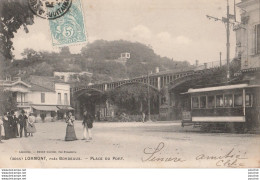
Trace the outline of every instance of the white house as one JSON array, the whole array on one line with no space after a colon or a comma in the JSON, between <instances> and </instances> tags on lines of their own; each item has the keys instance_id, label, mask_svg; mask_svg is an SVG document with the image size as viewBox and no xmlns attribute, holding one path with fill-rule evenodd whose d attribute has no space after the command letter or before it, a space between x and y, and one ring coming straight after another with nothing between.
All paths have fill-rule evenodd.
<instances>
[{"instance_id":1,"label":"white house","mask_svg":"<svg viewBox=\"0 0 260 180\"><path fill-rule=\"evenodd\" d=\"M74 110L70 106L70 85L60 80L56 80L56 79L52 77L40 76L30 76L30 78L25 81L21 81L21 78L16 81L2 81L2 84L1 84L5 91L9 91L13 92L14 96L16 96L17 106L20 109L24 109L27 113L34 112L38 119L42 119L49 120L57 116L63 116L64 112Z\"/></svg>"}]
</instances>

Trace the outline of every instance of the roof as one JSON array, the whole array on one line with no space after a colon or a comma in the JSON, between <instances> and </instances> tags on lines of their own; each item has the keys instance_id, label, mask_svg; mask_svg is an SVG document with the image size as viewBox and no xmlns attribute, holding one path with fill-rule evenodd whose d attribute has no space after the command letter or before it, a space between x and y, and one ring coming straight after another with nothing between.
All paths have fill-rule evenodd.
<instances>
[{"instance_id":1,"label":"roof","mask_svg":"<svg viewBox=\"0 0 260 180\"><path fill-rule=\"evenodd\" d=\"M75 109L69 106L63 106L65 105L61 106L56 106L59 108L57 109L64 110L66 111L67 110L73 110Z\"/></svg>"},{"instance_id":2,"label":"roof","mask_svg":"<svg viewBox=\"0 0 260 180\"><path fill-rule=\"evenodd\" d=\"M16 81L12 81L6 80L8 81L4 80L0 80L0 85L5 86L14 86L18 84L21 84L27 87L31 87L30 84L20 80Z\"/></svg>"},{"instance_id":3,"label":"roof","mask_svg":"<svg viewBox=\"0 0 260 180\"><path fill-rule=\"evenodd\" d=\"M30 90L33 91L49 92L56 92L52 89L49 89L45 87L40 86L36 84L32 84L31 82L31 86Z\"/></svg>"},{"instance_id":4,"label":"roof","mask_svg":"<svg viewBox=\"0 0 260 180\"><path fill-rule=\"evenodd\" d=\"M248 6L255 5L256 5L257 2L258 4L258 0L242 0L242 1L236 4L239 8L244 8Z\"/></svg>"},{"instance_id":5,"label":"roof","mask_svg":"<svg viewBox=\"0 0 260 180\"><path fill-rule=\"evenodd\" d=\"M204 88L192 89L192 88L188 90L188 92L182 94L200 93L198 92L208 92L212 91L225 90L238 89L250 87L252 87L247 84L237 84L233 85L220 86L214 87L208 87Z\"/></svg>"},{"instance_id":6,"label":"roof","mask_svg":"<svg viewBox=\"0 0 260 180\"><path fill-rule=\"evenodd\" d=\"M38 76L32 75L26 80L28 81L32 84L35 85L34 89L38 89L42 90L43 89L51 91L55 91L55 83L66 83L62 80L54 78L56 77L46 76Z\"/></svg>"}]
</instances>

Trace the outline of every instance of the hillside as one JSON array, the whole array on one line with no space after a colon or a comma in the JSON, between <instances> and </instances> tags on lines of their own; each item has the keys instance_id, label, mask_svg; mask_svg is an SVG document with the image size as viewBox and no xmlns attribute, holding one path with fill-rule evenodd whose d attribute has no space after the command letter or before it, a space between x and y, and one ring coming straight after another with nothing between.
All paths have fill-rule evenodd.
<instances>
[{"instance_id":1,"label":"hillside","mask_svg":"<svg viewBox=\"0 0 260 180\"><path fill-rule=\"evenodd\" d=\"M26 78L30 75L36 75L53 76L53 71L63 71L67 72L72 71L76 72L85 71L93 72L93 77L90 79L86 79L86 82L93 82L91 83L106 81L111 81L135 77L141 75L145 75L149 72L154 71L156 67L160 67L160 71L172 70L173 71L188 70L192 67L187 61L175 61L166 57L162 57L154 53L153 49L143 44L136 42L135 43L121 40L117 41L112 41L98 40L84 47L83 47L80 54L71 54L68 47L63 47L59 53L42 52L38 52L31 49L25 49L22 54L24 58L21 60L17 60L8 65L6 69L6 74L9 74L13 76L18 74ZM131 54L130 58L125 60L125 63L119 63L121 53L125 53L126 52ZM84 77L80 79L84 81Z\"/></svg>"}]
</instances>

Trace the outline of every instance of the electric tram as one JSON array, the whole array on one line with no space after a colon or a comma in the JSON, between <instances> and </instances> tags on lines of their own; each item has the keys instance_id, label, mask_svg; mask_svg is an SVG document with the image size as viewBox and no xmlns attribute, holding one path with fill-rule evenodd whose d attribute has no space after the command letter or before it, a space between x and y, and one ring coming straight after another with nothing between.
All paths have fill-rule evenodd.
<instances>
[{"instance_id":1,"label":"electric tram","mask_svg":"<svg viewBox=\"0 0 260 180\"><path fill-rule=\"evenodd\" d=\"M186 105L183 109L182 116L182 126L192 125L195 127L200 127L203 131L218 130L223 130L239 132L245 132L259 127L259 117L260 100L259 95L260 89L260 85L251 85L244 83L246 84L237 84L193 89L189 89L188 92L182 93L184 100L186 97Z\"/></svg>"}]
</instances>

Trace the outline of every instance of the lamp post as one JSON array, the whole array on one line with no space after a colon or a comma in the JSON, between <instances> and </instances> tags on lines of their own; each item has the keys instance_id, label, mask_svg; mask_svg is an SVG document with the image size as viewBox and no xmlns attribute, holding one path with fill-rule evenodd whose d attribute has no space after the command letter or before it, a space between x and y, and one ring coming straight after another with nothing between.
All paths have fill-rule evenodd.
<instances>
[{"instance_id":1,"label":"lamp post","mask_svg":"<svg viewBox=\"0 0 260 180\"><path fill-rule=\"evenodd\" d=\"M151 116L150 113L151 115L150 110L150 79L149 72L148 68L144 68L147 73L147 93L148 101L147 99L148 113L148 120L146 121L151 121L151 117L149 116ZM141 64L145 65L148 63L144 62L141 62Z\"/></svg>"}]
</instances>

